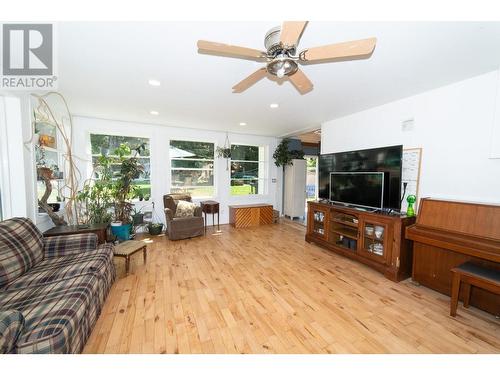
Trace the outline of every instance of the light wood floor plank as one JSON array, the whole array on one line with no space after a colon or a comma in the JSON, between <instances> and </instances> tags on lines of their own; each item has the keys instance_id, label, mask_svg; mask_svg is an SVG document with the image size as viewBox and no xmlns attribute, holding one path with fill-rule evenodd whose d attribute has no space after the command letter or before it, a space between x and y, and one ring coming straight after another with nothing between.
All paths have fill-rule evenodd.
<instances>
[{"instance_id":1,"label":"light wood floor plank","mask_svg":"<svg viewBox=\"0 0 500 375\"><path fill-rule=\"evenodd\" d=\"M148 258L146 266L139 255L131 259L131 274L125 277L122 259L116 259L118 276L83 353L500 353L500 321L491 315L474 308L464 309L461 305L455 318L449 317L449 298L432 290L415 285L409 280L394 284L372 269L304 241L304 227L286 221L280 224L243 229L221 226L222 232L214 236L209 228L207 236L180 241L170 241L164 236L142 238L148 245Z\"/></svg>"}]
</instances>

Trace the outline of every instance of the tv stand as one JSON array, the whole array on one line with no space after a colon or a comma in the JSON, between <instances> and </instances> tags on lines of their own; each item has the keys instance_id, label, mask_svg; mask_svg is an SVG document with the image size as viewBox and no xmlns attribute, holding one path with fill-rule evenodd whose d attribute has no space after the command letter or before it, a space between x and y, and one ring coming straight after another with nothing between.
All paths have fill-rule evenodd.
<instances>
[{"instance_id":1,"label":"tv stand","mask_svg":"<svg viewBox=\"0 0 500 375\"><path fill-rule=\"evenodd\" d=\"M365 264L381 272L389 279L398 282L411 276L412 264L412 249L411 242L405 239L405 228L415 222L415 218L402 215L383 212L373 212L311 200L308 204L307 232L305 238L307 242L313 243Z\"/></svg>"}]
</instances>

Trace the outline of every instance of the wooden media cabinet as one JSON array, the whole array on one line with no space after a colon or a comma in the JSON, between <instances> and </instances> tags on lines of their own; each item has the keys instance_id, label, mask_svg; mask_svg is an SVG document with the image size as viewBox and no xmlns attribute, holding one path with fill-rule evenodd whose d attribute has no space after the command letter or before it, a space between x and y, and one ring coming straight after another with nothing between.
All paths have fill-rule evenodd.
<instances>
[{"instance_id":1,"label":"wooden media cabinet","mask_svg":"<svg viewBox=\"0 0 500 375\"><path fill-rule=\"evenodd\" d=\"M371 212L313 201L308 203L306 242L311 242L345 256L363 263L383 273L385 277L393 281L401 281L411 276L412 270L412 246L411 241L405 239L405 228L415 222L415 218L402 215L391 215Z\"/></svg>"}]
</instances>

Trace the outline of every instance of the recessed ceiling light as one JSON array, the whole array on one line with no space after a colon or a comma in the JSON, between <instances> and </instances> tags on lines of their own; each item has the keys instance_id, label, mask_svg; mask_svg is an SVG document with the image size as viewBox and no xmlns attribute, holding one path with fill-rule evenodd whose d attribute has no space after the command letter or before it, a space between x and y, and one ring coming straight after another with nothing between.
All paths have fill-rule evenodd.
<instances>
[{"instance_id":1,"label":"recessed ceiling light","mask_svg":"<svg viewBox=\"0 0 500 375\"><path fill-rule=\"evenodd\" d=\"M160 86L161 84L161 82L157 80L151 79L148 81L149 85L154 86Z\"/></svg>"},{"instance_id":2,"label":"recessed ceiling light","mask_svg":"<svg viewBox=\"0 0 500 375\"><path fill-rule=\"evenodd\" d=\"M239 125L241 126L245 126L248 124L245 122L240 122Z\"/></svg>"},{"instance_id":3,"label":"recessed ceiling light","mask_svg":"<svg viewBox=\"0 0 500 375\"><path fill-rule=\"evenodd\" d=\"M279 106L280 105L276 103L272 103L271 105L270 103L270 108L278 108Z\"/></svg>"},{"instance_id":4,"label":"recessed ceiling light","mask_svg":"<svg viewBox=\"0 0 500 375\"><path fill-rule=\"evenodd\" d=\"M159 115L159 112L157 111L150 111L151 116L152 115L156 115L155 116Z\"/></svg>"}]
</instances>

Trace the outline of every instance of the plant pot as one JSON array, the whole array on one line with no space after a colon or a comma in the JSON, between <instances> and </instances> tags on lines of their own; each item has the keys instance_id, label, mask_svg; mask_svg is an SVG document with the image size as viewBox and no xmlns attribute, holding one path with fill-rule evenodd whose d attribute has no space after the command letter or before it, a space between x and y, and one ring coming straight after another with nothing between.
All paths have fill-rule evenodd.
<instances>
[{"instance_id":1,"label":"plant pot","mask_svg":"<svg viewBox=\"0 0 500 375\"><path fill-rule=\"evenodd\" d=\"M144 220L144 214L142 213L139 213L132 215L133 223L134 225L143 224Z\"/></svg>"},{"instance_id":2,"label":"plant pot","mask_svg":"<svg viewBox=\"0 0 500 375\"><path fill-rule=\"evenodd\" d=\"M148 231L150 235L158 235L162 233L163 228L163 224L161 222L161 224L153 226L151 225L148 226Z\"/></svg>"},{"instance_id":3,"label":"plant pot","mask_svg":"<svg viewBox=\"0 0 500 375\"><path fill-rule=\"evenodd\" d=\"M111 230L112 234L116 236L119 241L125 241L130 239L131 228L131 224L115 225L116 223L112 223L111 226Z\"/></svg>"}]
</instances>

